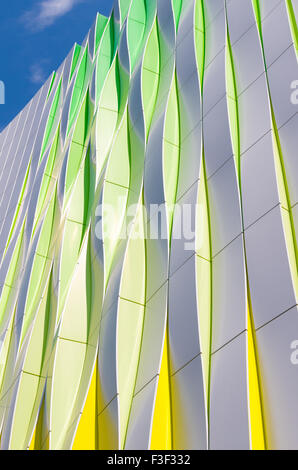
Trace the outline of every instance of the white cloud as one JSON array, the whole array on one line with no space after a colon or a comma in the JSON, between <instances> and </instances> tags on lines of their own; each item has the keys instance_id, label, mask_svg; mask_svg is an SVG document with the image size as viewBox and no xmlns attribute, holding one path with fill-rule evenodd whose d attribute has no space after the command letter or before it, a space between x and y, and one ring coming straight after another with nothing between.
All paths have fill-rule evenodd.
<instances>
[{"instance_id":1,"label":"white cloud","mask_svg":"<svg viewBox=\"0 0 298 470\"><path fill-rule=\"evenodd\" d=\"M57 19L71 11L76 5L85 1L86 0L43 0L38 2L34 8L28 11L22 16L22 20L28 28L34 31L38 31L43 29L53 24Z\"/></svg>"},{"instance_id":2,"label":"white cloud","mask_svg":"<svg viewBox=\"0 0 298 470\"><path fill-rule=\"evenodd\" d=\"M42 63L35 63L37 64L33 64L30 68L30 81L35 84L43 84L46 80L47 77L42 65Z\"/></svg>"}]
</instances>

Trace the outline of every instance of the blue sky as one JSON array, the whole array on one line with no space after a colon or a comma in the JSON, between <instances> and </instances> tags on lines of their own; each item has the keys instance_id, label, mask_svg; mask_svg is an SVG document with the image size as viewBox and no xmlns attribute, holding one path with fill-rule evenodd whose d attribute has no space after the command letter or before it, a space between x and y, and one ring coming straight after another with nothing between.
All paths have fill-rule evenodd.
<instances>
[{"instance_id":1,"label":"blue sky","mask_svg":"<svg viewBox=\"0 0 298 470\"><path fill-rule=\"evenodd\" d=\"M1 3L0 30L0 79L5 85L5 104L0 106L0 131L5 127L33 96L41 86L52 71L57 69L71 48L74 42L81 43L95 19L96 13L99 12L108 16L112 7L113 0L9 0Z\"/></svg>"}]
</instances>

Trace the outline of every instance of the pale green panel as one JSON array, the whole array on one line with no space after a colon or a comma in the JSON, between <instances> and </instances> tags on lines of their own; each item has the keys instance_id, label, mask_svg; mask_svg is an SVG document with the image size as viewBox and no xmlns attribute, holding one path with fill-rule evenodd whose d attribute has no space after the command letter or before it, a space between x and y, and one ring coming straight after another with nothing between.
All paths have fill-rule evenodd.
<instances>
[{"instance_id":1,"label":"pale green panel","mask_svg":"<svg viewBox=\"0 0 298 470\"><path fill-rule=\"evenodd\" d=\"M60 261L60 272L59 279L60 277L59 292L59 308L58 310L60 314L65 302L65 300L71 280L75 266L79 258L81 245L85 231L85 227L79 223L71 221L66 219L65 223L63 241L61 256Z\"/></svg>"},{"instance_id":2,"label":"pale green panel","mask_svg":"<svg viewBox=\"0 0 298 470\"><path fill-rule=\"evenodd\" d=\"M176 202L177 185L180 159L180 131L179 110L176 89L176 81L174 77L169 97L165 123L163 147L163 171L165 194L166 202L168 206L169 224L169 228L171 231L172 224L173 212L172 207Z\"/></svg>"},{"instance_id":3,"label":"pale green panel","mask_svg":"<svg viewBox=\"0 0 298 470\"><path fill-rule=\"evenodd\" d=\"M88 248L87 252L86 281L88 309L90 313L89 317L90 321L88 327L88 343L92 345L97 346L99 336L98 335L98 330L101 320L103 299L104 297L104 271L101 263L94 254L94 250L93 241L90 229ZM99 243L97 239L96 239L95 243Z\"/></svg>"},{"instance_id":4,"label":"pale green panel","mask_svg":"<svg viewBox=\"0 0 298 470\"><path fill-rule=\"evenodd\" d=\"M128 13L129 8L132 0L119 0L120 13L121 17L121 23L123 24L124 21Z\"/></svg>"},{"instance_id":5,"label":"pale green panel","mask_svg":"<svg viewBox=\"0 0 298 470\"><path fill-rule=\"evenodd\" d=\"M120 31L119 30L119 26L115 20L113 13L108 22L106 29L105 29L100 47L99 53L106 56L110 58L111 62L112 62L114 56L118 45L119 35Z\"/></svg>"},{"instance_id":6,"label":"pale green panel","mask_svg":"<svg viewBox=\"0 0 298 470\"><path fill-rule=\"evenodd\" d=\"M200 81L201 89L203 86L203 81L205 64L206 44L205 23L204 0L196 0L195 9L195 40L196 58L200 77Z\"/></svg>"},{"instance_id":7,"label":"pale green panel","mask_svg":"<svg viewBox=\"0 0 298 470\"><path fill-rule=\"evenodd\" d=\"M41 378L22 372L21 375L20 381L14 414L9 449L22 450L20 449L26 450L29 443L25 440L28 435L28 428L30 423L32 411L34 404L40 385L44 385L46 379ZM41 397L41 391L40 393L40 399Z\"/></svg>"},{"instance_id":8,"label":"pale green panel","mask_svg":"<svg viewBox=\"0 0 298 470\"><path fill-rule=\"evenodd\" d=\"M113 63L109 72L106 79L103 90L99 105L100 108L103 108L118 112L119 106L119 99L118 95L119 85L119 73L118 62L117 57Z\"/></svg>"},{"instance_id":9,"label":"pale green panel","mask_svg":"<svg viewBox=\"0 0 298 470\"><path fill-rule=\"evenodd\" d=\"M142 72L142 94L144 114L145 118L146 130L147 138L149 132L152 119L155 108L158 89L159 83L159 75L151 71L144 68Z\"/></svg>"},{"instance_id":10,"label":"pale green panel","mask_svg":"<svg viewBox=\"0 0 298 470\"><path fill-rule=\"evenodd\" d=\"M56 160L61 150L60 135L60 126L58 126L57 130L53 139L50 152L48 158L44 173L50 176L51 176L55 166Z\"/></svg>"},{"instance_id":11,"label":"pale green panel","mask_svg":"<svg viewBox=\"0 0 298 470\"><path fill-rule=\"evenodd\" d=\"M182 6L182 1L184 0L172 0L173 6L174 15L175 19L176 27L176 31L178 28L178 27L180 19L181 12Z\"/></svg>"},{"instance_id":12,"label":"pale green panel","mask_svg":"<svg viewBox=\"0 0 298 470\"><path fill-rule=\"evenodd\" d=\"M48 175L44 174L42 181L35 213L33 229L33 236L34 234L37 226L40 221L44 211L51 198L53 199L53 194L55 190L56 186L56 180Z\"/></svg>"},{"instance_id":13,"label":"pale green panel","mask_svg":"<svg viewBox=\"0 0 298 470\"><path fill-rule=\"evenodd\" d=\"M69 196L69 192L78 174L78 171L82 162L84 154L86 149L79 144L72 142L70 148L67 165L67 170L65 186L66 200Z\"/></svg>"},{"instance_id":14,"label":"pale green panel","mask_svg":"<svg viewBox=\"0 0 298 470\"><path fill-rule=\"evenodd\" d=\"M128 100L128 96L130 89L130 76L128 71L125 67L121 62L117 54L117 68L116 70L117 74L116 76L117 80L116 82L117 88L118 108L119 122L122 118L124 113L127 105Z\"/></svg>"},{"instance_id":15,"label":"pale green panel","mask_svg":"<svg viewBox=\"0 0 298 470\"><path fill-rule=\"evenodd\" d=\"M14 289L6 285L4 285L2 291L0 299L0 322L1 326L2 324L5 319L5 315L8 311L9 310L8 308L9 302L12 298L12 294L14 290Z\"/></svg>"},{"instance_id":16,"label":"pale green panel","mask_svg":"<svg viewBox=\"0 0 298 470\"><path fill-rule=\"evenodd\" d=\"M22 249L24 232L24 223L19 234L10 263L8 271L6 276L5 283L7 286L14 287L16 284L17 277L21 266L20 262L21 262ZM0 313L1 311L2 299L2 295L1 297L0 302ZM1 312L0 314L0 322L1 320Z\"/></svg>"},{"instance_id":17,"label":"pale green panel","mask_svg":"<svg viewBox=\"0 0 298 470\"><path fill-rule=\"evenodd\" d=\"M163 141L163 164L165 195L166 203L170 206L175 203L176 197L177 180L178 176L179 162L180 148L166 141Z\"/></svg>"},{"instance_id":18,"label":"pale green panel","mask_svg":"<svg viewBox=\"0 0 298 470\"><path fill-rule=\"evenodd\" d=\"M164 139L169 142L177 146L181 145L180 144L180 135L179 112L179 107L177 93L176 84L176 80L174 77L169 97L167 110L166 117L164 133Z\"/></svg>"},{"instance_id":19,"label":"pale green panel","mask_svg":"<svg viewBox=\"0 0 298 470\"><path fill-rule=\"evenodd\" d=\"M120 299L118 309L117 336L117 378L119 398L120 420L120 444L123 449L131 404L133 396L139 359L144 315L144 307L137 304Z\"/></svg>"},{"instance_id":20,"label":"pale green panel","mask_svg":"<svg viewBox=\"0 0 298 470\"><path fill-rule=\"evenodd\" d=\"M145 304L145 297L146 259L144 235L144 217L142 204L140 205L135 220L134 219L131 235L128 244L123 268L120 292L120 297L142 304Z\"/></svg>"},{"instance_id":21,"label":"pale green panel","mask_svg":"<svg viewBox=\"0 0 298 470\"><path fill-rule=\"evenodd\" d=\"M205 31L205 20L204 15L205 17L204 8L204 0L196 0L195 3L195 28L199 30L204 33Z\"/></svg>"},{"instance_id":22,"label":"pale green panel","mask_svg":"<svg viewBox=\"0 0 298 470\"><path fill-rule=\"evenodd\" d=\"M105 279L107 279L111 268L114 252L119 240L119 236L125 236L125 232L122 234L122 226L125 216L128 193L128 189L117 185L106 182L104 187L103 202L103 216L102 220L103 226L104 253L105 265Z\"/></svg>"},{"instance_id":23,"label":"pale green panel","mask_svg":"<svg viewBox=\"0 0 298 470\"><path fill-rule=\"evenodd\" d=\"M33 321L36 310L42 298L42 294L45 288L45 285L48 278L52 263L51 260L43 256L41 256L36 253L34 259L27 294L22 330L22 342L26 334Z\"/></svg>"},{"instance_id":24,"label":"pale green panel","mask_svg":"<svg viewBox=\"0 0 298 470\"><path fill-rule=\"evenodd\" d=\"M160 73L160 61L159 40L158 35L157 20L155 20L152 30L149 37L144 55L143 67L154 72L158 74Z\"/></svg>"},{"instance_id":25,"label":"pale green panel","mask_svg":"<svg viewBox=\"0 0 298 470\"><path fill-rule=\"evenodd\" d=\"M85 160L83 164L78 173L77 181L76 182L70 200L67 212L68 219L78 222L84 225L88 225L90 218L90 213L93 201L95 189L95 169L94 165L90 156L90 151L88 150Z\"/></svg>"},{"instance_id":26,"label":"pale green panel","mask_svg":"<svg viewBox=\"0 0 298 470\"><path fill-rule=\"evenodd\" d=\"M51 76L52 78L51 77L51 82L50 87L49 87L47 96L46 101L47 102L49 98L50 97L54 82L55 82L56 76L57 75L56 71L53 71Z\"/></svg>"},{"instance_id":27,"label":"pale green panel","mask_svg":"<svg viewBox=\"0 0 298 470\"><path fill-rule=\"evenodd\" d=\"M22 188L15 213L7 241L5 249L3 256L3 258L7 250L13 234L14 234L14 230L18 219L19 214L23 201L23 200L27 187L28 178L31 165L31 160L30 160L27 168L24 180L22 186ZM0 256L0 260L1 262L1 258Z\"/></svg>"},{"instance_id":28,"label":"pale green panel","mask_svg":"<svg viewBox=\"0 0 298 470\"><path fill-rule=\"evenodd\" d=\"M88 137L93 115L94 110L94 106L91 100L89 95L89 91L87 91L79 111L78 117L75 126L73 134L72 141L83 146L86 145L86 141Z\"/></svg>"},{"instance_id":29,"label":"pale green panel","mask_svg":"<svg viewBox=\"0 0 298 470\"><path fill-rule=\"evenodd\" d=\"M88 240L87 237L74 273L68 293L62 318L59 336L66 339L87 343L88 325L88 316L90 312L88 310L88 298L86 273L87 257L87 244Z\"/></svg>"},{"instance_id":30,"label":"pale green panel","mask_svg":"<svg viewBox=\"0 0 298 470\"><path fill-rule=\"evenodd\" d=\"M107 170L106 173L106 180L113 183L123 186L128 188L130 181L130 170L129 139L128 130L127 111L126 111L118 132L115 138L111 152L109 157Z\"/></svg>"},{"instance_id":31,"label":"pale green panel","mask_svg":"<svg viewBox=\"0 0 298 470\"><path fill-rule=\"evenodd\" d=\"M47 257L51 256L49 252L54 228L54 223L56 208L58 205L56 193L55 193L52 198L47 210L43 223L36 250L38 254Z\"/></svg>"},{"instance_id":32,"label":"pale green panel","mask_svg":"<svg viewBox=\"0 0 298 470\"><path fill-rule=\"evenodd\" d=\"M99 48L99 51L96 69L96 105L98 104L102 91L103 86L106 79L116 51L116 45L118 40L119 34L119 26L115 24L114 20L114 16L112 15L109 20L104 32Z\"/></svg>"},{"instance_id":33,"label":"pale green panel","mask_svg":"<svg viewBox=\"0 0 298 470\"><path fill-rule=\"evenodd\" d=\"M138 194L140 193L143 177L144 168L145 150L145 144L142 138L138 134L135 130L128 114L129 141L130 165L131 163L130 173L131 171L130 182L130 189Z\"/></svg>"},{"instance_id":34,"label":"pale green panel","mask_svg":"<svg viewBox=\"0 0 298 470\"><path fill-rule=\"evenodd\" d=\"M43 370L49 358L49 353L52 347L52 339L54 332L56 310L55 308L56 304L52 289L52 278L51 276L39 307L37 311L28 343L26 354L23 366L23 370L29 373L37 375L46 375L46 370Z\"/></svg>"},{"instance_id":35,"label":"pale green panel","mask_svg":"<svg viewBox=\"0 0 298 470\"><path fill-rule=\"evenodd\" d=\"M197 29L196 28L194 34L195 42L195 46L196 56L197 66L199 71L200 79L200 84L202 88L202 86L204 73L205 61L205 38L204 33Z\"/></svg>"},{"instance_id":36,"label":"pale green panel","mask_svg":"<svg viewBox=\"0 0 298 470\"><path fill-rule=\"evenodd\" d=\"M118 119L118 113L114 111L107 109L99 109L97 114L96 129L96 179L97 181L100 174L105 163L106 158L112 143L113 138L117 127Z\"/></svg>"},{"instance_id":37,"label":"pale green panel","mask_svg":"<svg viewBox=\"0 0 298 470\"><path fill-rule=\"evenodd\" d=\"M147 135L148 136L149 131L153 115L155 108L160 78L159 74L160 72L160 56L157 21L155 21L146 46L144 57L142 75L142 93L143 105Z\"/></svg>"},{"instance_id":38,"label":"pale green panel","mask_svg":"<svg viewBox=\"0 0 298 470\"><path fill-rule=\"evenodd\" d=\"M98 13L97 16L96 24L95 41L95 52L97 52L98 47L101 40L108 21L108 18Z\"/></svg>"},{"instance_id":39,"label":"pale green panel","mask_svg":"<svg viewBox=\"0 0 298 470\"><path fill-rule=\"evenodd\" d=\"M78 63L79 57L82 49L80 45L76 44L75 43L75 47L73 55L72 62L71 71L69 80L71 80L72 77Z\"/></svg>"},{"instance_id":40,"label":"pale green panel","mask_svg":"<svg viewBox=\"0 0 298 470\"><path fill-rule=\"evenodd\" d=\"M68 133L74 122L81 103L84 92L90 80L92 69L92 64L88 52L88 48L86 48L85 52L81 60L78 71L72 97L69 114L68 130L67 133Z\"/></svg>"},{"instance_id":41,"label":"pale green panel","mask_svg":"<svg viewBox=\"0 0 298 470\"><path fill-rule=\"evenodd\" d=\"M69 193L68 193L77 177L79 169L81 165L86 149L84 146L86 140L90 133L91 126L93 115L93 106L89 97L89 93L87 93L83 104L80 111L76 124L73 136L67 164L66 181L65 180L66 202L68 199Z\"/></svg>"},{"instance_id":42,"label":"pale green panel","mask_svg":"<svg viewBox=\"0 0 298 470\"><path fill-rule=\"evenodd\" d=\"M207 191L205 177L203 167L203 163L201 166L199 186L198 193L198 201L196 211L196 253L201 257L210 260L210 254L211 250L210 241L210 232L209 223L208 206Z\"/></svg>"},{"instance_id":43,"label":"pale green panel","mask_svg":"<svg viewBox=\"0 0 298 470\"><path fill-rule=\"evenodd\" d=\"M111 58L108 56L101 54L98 55L98 56L96 68L96 103L97 105L101 96L102 88L106 78L111 65Z\"/></svg>"},{"instance_id":44,"label":"pale green panel","mask_svg":"<svg viewBox=\"0 0 298 470\"><path fill-rule=\"evenodd\" d=\"M133 19L129 18L128 21L128 46L130 55L131 65L131 70L133 70L139 54L142 43L143 37L145 30L145 26L144 24Z\"/></svg>"},{"instance_id":45,"label":"pale green panel","mask_svg":"<svg viewBox=\"0 0 298 470\"><path fill-rule=\"evenodd\" d=\"M87 346L88 345L58 338L55 357L55 363L53 371L51 397L51 407L50 411L51 417L51 435L50 437L51 449L56 450L63 448L63 444L67 431L71 424L71 417L77 394L84 364Z\"/></svg>"},{"instance_id":46,"label":"pale green panel","mask_svg":"<svg viewBox=\"0 0 298 470\"><path fill-rule=\"evenodd\" d=\"M51 197L56 184L56 180L52 176L56 161L61 149L60 142L60 128L58 127L57 131L52 143L44 173L37 202L35 214L34 230L36 227L36 225L40 218L43 210Z\"/></svg>"},{"instance_id":47,"label":"pale green panel","mask_svg":"<svg viewBox=\"0 0 298 470\"><path fill-rule=\"evenodd\" d=\"M58 87L56 91L55 95L50 112L46 129L41 153L41 159L42 157L44 152L49 142L51 137L53 137L53 133L55 126L57 122L59 106L60 101L61 89L61 85L62 81L60 80Z\"/></svg>"},{"instance_id":48,"label":"pale green panel","mask_svg":"<svg viewBox=\"0 0 298 470\"><path fill-rule=\"evenodd\" d=\"M226 87L227 95L231 98L235 100L237 99L235 84L234 77L233 63L232 54L232 50L229 39L228 37L228 47L226 47L226 58L225 56L226 64Z\"/></svg>"},{"instance_id":49,"label":"pale green panel","mask_svg":"<svg viewBox=\"0 0 298 470\"><path fill-rule=\"evenodd\" d=\"M78 107L80 103L81 96L84 84L87 67L88 53L87 47L85 50L78 67L77 75L75 80L75 84L73 89L72 96L69 113L68 132L72 125L74 121Z\"/></svg>"},{"instance_id":50,"label":"pale green panel","mask_svg":"<svg viewBox=\"0 0 298 470\"><path fill-rule=\"evenodd\" d=\"M146 0L132 0L131 7L129 13L129 18L141 23L145 24L146 22Z\"/></svg>"},{"instance_id":51,"label":"pale green panel","mask_svg":"<svg viewBox=\"0 0 298 470\"><path fill-rule=\"evenodd\" d=\"M3 381L6 363L9 350L10 340L11 342L12 326L14 318L13 315L12 315L6 332L4 336L2 344L0 347L0 392L2 388L2 383ZM6 294L5 295L11 291L11 288L4 286L4 290L6 290ZM1 299L1 303L2 305L2 301Z\"/></svg>"}]
</instances>

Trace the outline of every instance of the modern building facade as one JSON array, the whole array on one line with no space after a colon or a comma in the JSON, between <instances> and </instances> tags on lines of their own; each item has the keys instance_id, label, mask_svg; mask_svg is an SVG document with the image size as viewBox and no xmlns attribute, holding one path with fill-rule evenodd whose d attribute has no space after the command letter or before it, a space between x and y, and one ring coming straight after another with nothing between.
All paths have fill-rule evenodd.
<instances>
[{"instance_id":1,"label":"modern building facade","mask_svg":"<svg viewBox=\"0 0 298 470\"><path fill-rule=\"evenodd\" d=\"M0 135L0 432L2 449L298 449L298 314L297 307L298 285L298 108L293 98L298 77L298 5L297 0L116 0L110 19L99 15L82 45L75 45L59 69L48 80L27 106Z\"/></svg>"}]
</instances>

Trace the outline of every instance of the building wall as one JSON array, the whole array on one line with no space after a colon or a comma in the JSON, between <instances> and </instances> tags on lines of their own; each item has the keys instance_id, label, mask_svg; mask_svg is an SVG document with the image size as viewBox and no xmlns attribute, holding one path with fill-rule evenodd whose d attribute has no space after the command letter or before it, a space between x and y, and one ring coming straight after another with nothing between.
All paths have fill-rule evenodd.
<instances>
[{"instance_id":1,"label":"building wall","mask_svg":"<svg viewBox=\"0 0 298 470\"><path fill-rule=\"evenodd\" d=\"M75 45L59 69L52 75L28 105L0 135L0 431L1 449L298 449L298 375L293 354L298 344L298 253L297 246L298 214L298 117L295 96L298 77L297 0L116 0L110 19L98 15L82 46Z\"/></svg>"}]
</instances>

